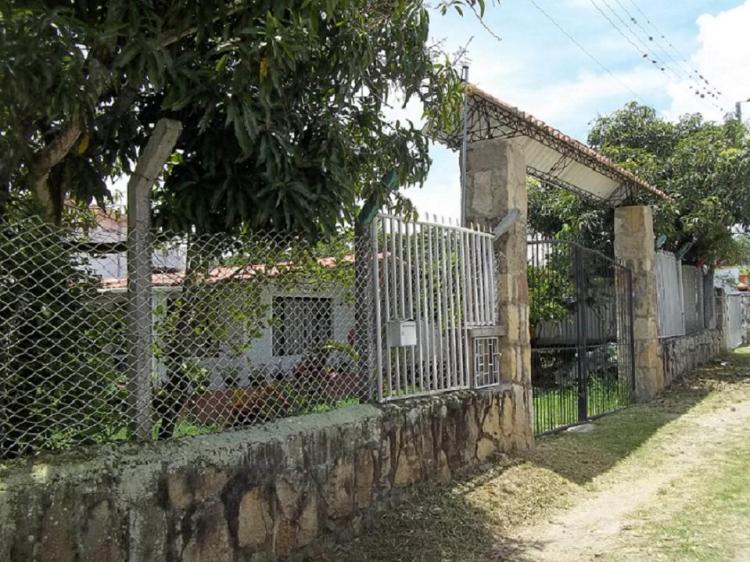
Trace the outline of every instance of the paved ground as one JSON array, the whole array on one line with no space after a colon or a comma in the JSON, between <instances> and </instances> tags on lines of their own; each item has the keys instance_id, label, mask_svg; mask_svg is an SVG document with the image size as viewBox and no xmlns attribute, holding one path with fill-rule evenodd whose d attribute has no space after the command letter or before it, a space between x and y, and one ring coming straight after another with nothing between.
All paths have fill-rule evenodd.
<instances>
[{"instance_id":1,"label":"paved ground","mask_svg":"<svg viewBox=\"0 0 750 562\"><path fill-rule=\"evenodd\" d=\"M656 400L601 419L587 428L540 440L535 451L522 455L502 458L448 487L423 486L401 504L401 512L385 512L375 532L326 555L341 560L517 560L521 561L652 560L750 560L750 349L744 349L695 373Z\"/></svg>"}]
</instances>

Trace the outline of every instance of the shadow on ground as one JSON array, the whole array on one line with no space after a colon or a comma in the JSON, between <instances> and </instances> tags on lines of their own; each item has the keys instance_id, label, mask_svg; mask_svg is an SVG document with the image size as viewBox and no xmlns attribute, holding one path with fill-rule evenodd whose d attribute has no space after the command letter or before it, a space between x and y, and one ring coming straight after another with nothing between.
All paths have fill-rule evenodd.
<instances>
[{"instance_id":1,"label":"shadow on ground","mask_svg":"<svg viewBox=\"0 0 750 562\"><path fill-rule=\"evenodd\" d=\"M725 354L711 361L705 366L673 382L669 390L650 402L633 405L613 415L602 417L594 422L592 434L571 430L540 438L534 450L520 453L520 457L555 472L564 478L577 484L586 484L632 454L669 423L677 420L702 402L710 395L730 384L750 380L750 354L744 352L749 348L743 348L737 352Z\"/></svg>"},{"instance_id":2,"label":"shadow on ground","mask_svg":"<svg viewBox=\"0 0 750 562\"><path fill-rule=\"evenodd\" d=\"M498 458L495 462L460 476L449 485L424 484L417 486L391 509L384 509L370 532L346 544L333 546L322 555L323 560L390 561L466 561L493 560L532 561L541 545L512 539L514 529L543 520L558 510L573 504L582 493L586 484L632 455L660 430L703 402L708 396L730 385L750 381L750 354L736 353L725 355L673 384L672 388L654 401L636 405L596 421L591 433L568 431L539 439L534 450Z\"/></svg>"},{"instance_id":3,"label":"shadow on ground","mask_svg":"<svg viewBox=\"0 0 750 562\"><path fill-rule=\"evenodd\" d=\"M491 474L496 479L524 464L520 459L501 458L497 464L487 465L474 472L466 474L449 485L424 484L415 486L413 491L391 508L383 510L370 532L346 544L331 546L320 560L359 561L413 561L418 562L463 561L494 559L502 551L502 560L531 561L535 559L527 553L534 551L539 545L509 539L498 532L498 520L489 517L485 507L471 499L476 490L484 488ZM504 493L501 489L497 495L499 501Z\"/></svg>"}]
</instances>

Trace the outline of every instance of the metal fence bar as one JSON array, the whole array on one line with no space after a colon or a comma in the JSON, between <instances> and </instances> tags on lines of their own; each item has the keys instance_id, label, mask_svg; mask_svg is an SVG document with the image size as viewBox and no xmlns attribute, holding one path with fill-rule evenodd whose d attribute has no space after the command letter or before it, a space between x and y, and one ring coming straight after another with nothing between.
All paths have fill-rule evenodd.
<instances>
[{"instance_id":1,"label":"metal fence bar","mask_svg":"<svg viewBox=\"0 0 750 562\"><path fill-rule=\"evenodd\" d=\"M420 250L421 231L415 222L413 233L414 253L415 259L414 263L415 271L416 288L417 293L414 299L415 305L415 313L418 348L418 361L415 373L419 373L419 383L418 387L420 391L424 391L425 387L425 360L427 348L426 335L426 327L422 313L422 296L424 292L422 281L422 266Z\"/></svg>"},{"instance_id":2,"label":"metal fence bar","mask_svg":"<svg viewBox=\"0 0 750 562\"><path fill-rule=\"evenodd\" d=\"M380 287L380 256L378 242L378 238L382 221L378 216L373 221L370 228L372 258L371 262L372 272L372 300L375 310L375 324L374 328L376 349L374 350L377 358L376 384L377 386L376 393L378 401L383 401L383 367L382 352L383 344L382 331L381 302L379 289Z\"/></svg>"},{"instance_id":3,"label":"metal fence bar","mask_svg":"<svg viewBox=\"0 0 750 562\"><path fill-rule=\"evenodd\" d=\"M462 232L455 230L450 232L451 238L452 274L454 278L455 294L455 324L454 328L458 345L456 349L456 362L458 370L458 386L462 388L469 386L473 386L469 372L469 367L466 363L466 350L470 343L468 339L468 330L465 323L466 320L464 303L465 297L464 291L465 291L461 260L461 242Z\"/></svg>"},{"instance_id":4,"label":"metal fence bar","mask_svg":"<svg viewBox=\"0 0 750 562\"><path fill-rule=\"evenodd\" d=\"M491 234L455 225L450 221L431 216L431 220L414 223L392 215L381 215L379 219L385 221L383 240L386 256L384 262L388 272L383 277L383 296L384 308L390 307L382 321L395 323L388 328L401 331L401 338L411 330L415 330L416 344L385 342L382 354L391 357L392 366L389 372L387 360L383 376L383 399L387 400L446 391L475 385L477 380L472 375L478 364L485 372L482 381L492 385L499 381L496 358L497 338L477 343L470 339L470 326L489 326L495 321L493 276L494 260L491 249ZM475 349L476 361L472 363L471 349ZM414 320L414 328L407 326Z\"/></svg>"},{"instance_id":5,"label":"metal fence bar","mask_svg":"<svg viewBox=\"0 0 750 562\"><path fill-rule=\"evenodd\" d=\"M458 230L457 234L458 252L457 251L460 285L461 311L464 329L464 337L468 336L468 329L466 326L469 316L470 300L470 293L467 269L466 233ZM470 378L470 343L467 341L462 354L462 358L465 368L465 377L463 384L467 386L473 385L473 378Z\"/></svg>"}]
</instances>

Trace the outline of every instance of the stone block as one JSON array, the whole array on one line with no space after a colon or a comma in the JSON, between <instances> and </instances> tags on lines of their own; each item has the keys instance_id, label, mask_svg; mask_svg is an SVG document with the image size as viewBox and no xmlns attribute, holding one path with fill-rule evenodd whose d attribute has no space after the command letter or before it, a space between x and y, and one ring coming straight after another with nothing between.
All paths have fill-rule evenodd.
<instances>
[{"instance_id":1,"label":"stone block","mask_svg":"<svg viewBox=\"0 0 750 562\"><path fill-rule=\"evenodd\" d=\"M288 519L281 517L276 522L273 537L273 551L275 555L284 558L288 557L291 552L296 548L298 543L297 539L298 535L296 524Z\"/></svg>"},{"instance_id":2,"label":"stone block","mask_svg":"<svg viewBox=\"0 0 750 562\"><path fill-rule=\"evenodd\" d=\"M355 493L355 499L357 508L366 508L371 504L373 495L373 489L375 477L375 468L371 449L364 448L359 450L355 454L355 480L356 484Z\"/></svg>"},{"instance_id":3,"label":"stone block","mask_svg":"<svg viewBox=\"0 0 750 562\"><path fill-rule=\"evenodd\" d=\"M462 457L465 463L473 463L475 458L476 450L476 445L478 440L480 429L475 404L471 402L466 404L463 420L463 426L459 436L463 441L463 446Z\"/></svg>"},{"instance_id":4,"label":"stone block","mask_svg":"<svg viewBox=\"0 0 750 562\"><path fill-rule=\"evenodd\" d=\"M452 474L446 453L444 451L440 450L437 455L437 477L438 481L445 483L451 480Z\"/></svg>"},{"instance_id":5,"label":"stone block","mask_svg":"<svg viewBox=\"0 0 750 562\"><path fill-rule=\"evenodd\" d=\"M497 447L494 441L488 438L484 437L478 441L476 448L476 456L479 462L483 462L485 461L497 452Z\"/></svg>"},{"instance_id":6,"label":"stone block","mask_svg":"<svg viewBox=\"0 0 750 562\"><path fill-rule=\"evenodd\" d=\"M354 463L352 458L347 456L337 458L334 467L329 471L328 479L325 486L327 511L328 516L334 519L350 517L354 510Z\"/></svg>"},{"instance_id":7,"label":"stone block","mask_svg":"<svg viewBox=\"0 0 750 562\"><path fill-rule=\"evenodd\" d=\"M78 559L82 562L113 562L120 559L116 541L113 535L113 528L109 504L106 500L102 500L93 506L89 512L81 532L80 555Z\"/></svg>"},{"instance_id":8,"label":"stone block","mask_svg":"<svg viewBox=\"0 0 750 562\"><path fill-rule=\"evenodd\" d=\"M71 511L76 509L75 504L66 505L69 501L65 494L60 497L54 497L47 511L43 513L40 531L41 535L39 544L35 545L36 538L30 533L27 547L38 546L34 551L42 562L66 562L75 560L76 546L72 527L76 525L77 514Z\"/></svg>"},{"instance_id":9,"label":"stone block","mask_svg":"<svg viewBox=\"0 0 750 562\"><path fill-rule=\"evenodd\" d=\"M168 475L166 481L167 493L170 505L177 510L185 510L191 505L194 499L192 490L187 481L186 475L182 473L173 473Z\"/></svg>"},{"instance_id":10,"label":"stone block","mask_svg":"<svg viewBox=\"0 0 750 562\"><path fill-rule=\"evenodd\" d=\"M514 431L514 411L513 398L510 393L505 392L502 396L501 405L502 414L501 419L503 435L506 437L511 437Z\"/></svg>"},{"instance_id":11,"label":"stone block","mask_svg":"<svg viewBox=\"0 0 750 562\"><path fill-rule=\"evenodd\" d=\"M417 450L416 437L413 431L408 430L402 433L402 440L394 476L394 485L400 487L413 484L421 479L421 460Z\"/></svg>"},{"instance_id":12,"label":"stone block","mask_svg":"<svg viewBox=\"0 0 750 562\"><path fill-rule=\"evenodd\" d=\"M297 537L297 543L301 546L305 546L310 544L315 541L319 532L319 523L318 502L317 495L312 491L307 497L302 509L299 519L299 529Z\"/></svg>"},{"instance_id":13,"label":"stone block","mask_svg":"<svg viewBox=\"0 0 750 562\"><path fill-rule=\"evenodd\" d=\"M502 438L502 424L500 415L502 407L501 408L499 397L492 397L487 407L486 407L484 419L482 425L482 432L486 435L493 439L498 440Z\"/></svg>"},{"instance_id":14,"label":"stone block","mask_svg":"<svg viewBox=\"0 0 750 562\"><path fill-rule=\"evenodd\" d=\"M181 560L183 562L225 562L233 559L233 555L228 526L225 516L223 506L220 502L204 503L192 516L192 533L183 550Z\"/></svg>"},{"instance_id":15,"label":"stone block","mask_svg":"<svg viewBox=\"0 0 750 562\"><path fill-rule=\"evenodd\" d=\"M238 517L238 542L240 547L248 547L257 550L269 540L273 527L273 520L270 505L267 497L262 493L261 489L256 487L251 489L244 494L240 502Z\"/></svg>"},{"instance_id":16,"label":"stone block","mask_svg":"<svg viewBox=\"0 0 750 562\"><path fill-rule=\"evenodd\" d=\"M306 484L304 477L298 470L284 472L276 481L275 489L277 499L282 515L289 520L295 520L299 514L300 506L300 501L305 490Z\"/></svg>"}]
</instances>

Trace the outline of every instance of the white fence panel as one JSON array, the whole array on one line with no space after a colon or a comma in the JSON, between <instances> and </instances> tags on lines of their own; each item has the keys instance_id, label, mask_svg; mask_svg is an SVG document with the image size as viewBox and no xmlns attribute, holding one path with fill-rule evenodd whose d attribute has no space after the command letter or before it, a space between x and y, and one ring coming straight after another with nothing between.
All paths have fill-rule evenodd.
<instances>
[{"instance_id":1,"label":"white fence panel","mask_svg":"<svg viewBox=\"0 0 750 562\"><path fill-rule=\"evenodd\" d=\"M658 251L656 257L657 304L658 312L658 336L664 338L685 335L686 331L683 296L683 281L682 277L683 269L673 253Z\"/></svg>"},{"instance_id":2,"label":"white fence panel","mask_svg":"<svg viewBox=\"0 0 750 562\"><path fill-rule=\"evenodd\" d=\"M728 349L733 349L743 344L743 335L745 308L748 303L748 298L741 294L730 294L725 296L725 311L726 317L724 325L725 332L724 334L725 344Z\"/></svg>"},{"instance_id":3,"label":"white fence panel","mask_svg":"<svg viewBox=\"0 0 750 562\"><path fill-rule=\"evenodd\" d=\"M496 335L488 335L484 330L482 338L472 338L472 329L497 326L496 277L492 234L439 222L412 222L393 215L379 215L373 223L374 264L376 319L378 326L378 370L377 395L380 401L499 383L498 339Z\"/></svg>"}]
</instances>

